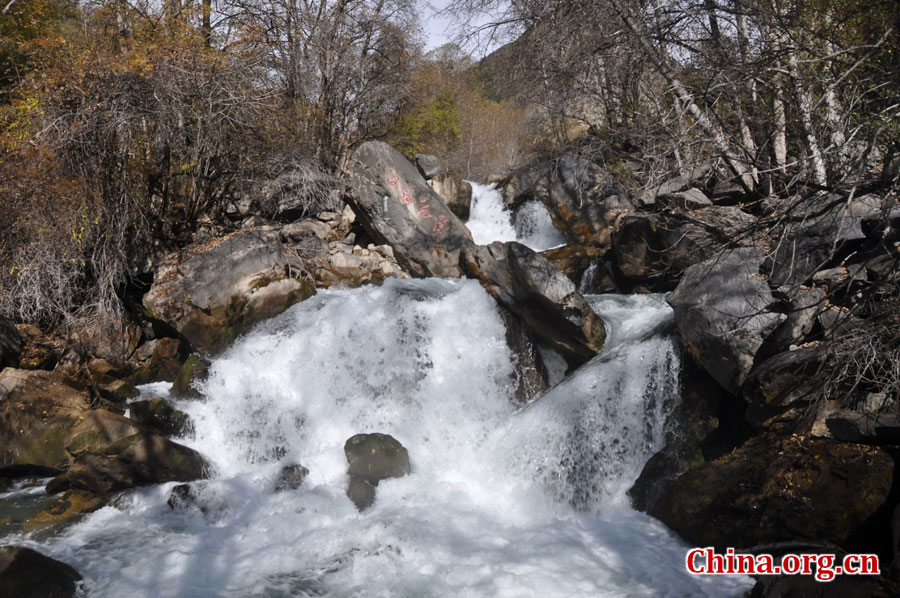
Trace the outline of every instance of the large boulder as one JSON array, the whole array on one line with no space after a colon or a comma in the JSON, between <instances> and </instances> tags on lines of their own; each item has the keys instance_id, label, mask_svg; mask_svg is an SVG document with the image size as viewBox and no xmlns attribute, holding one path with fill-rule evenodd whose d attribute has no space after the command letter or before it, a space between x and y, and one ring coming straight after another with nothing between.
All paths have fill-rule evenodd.
<instances>
[{"instance_id":1,"label":"large boulder","mask_svg":"<svg viewBox=\"0 0 900 598\"><path fill-rule=\"evenodd\" d=\"M62 374L37 370L33 371L6 368L0 374L0 469L25 470L32 468L39 470L58 471L67 468L71 461L66 447L73 431L80 422L89 405L88 394L71 386L72 381Z\"/></svg>"},{"instance_id":2,"label":"large boulder","mask_svg":"<svg viewBox=\"0 0 900 598\"><path fill-rule=\"evenodd\" d=\"M219 351L255 322L280 314L291 305L308 297L314 292L310 284L286 277L286 264L277 234L248 229L205 243L191 245L167 258L157 273L153 284L142 302L149 317L166 332L172 331L200 353L209 354Z\"/></svg>"},{"instance_id":3,"label":"large boulder","mask_svg":"<svg viewBox=\"0 0 900 598\"><path fill-rule=\"evenodd\" d=\"M386 143L373 141L363 144L352 155L348 169L351 192L347 199L365 230L376 243L390 245L399 264L410 274L417 277L457 277L461 274L458 266L460 249L472 242L470 234L464 225L427 184L415 167L399 152Z\"/></svg>"},{"instance_id":4,"label":"large boulder","mask_svg":"<svg viewBox=\"0 0 900 598\"><path fill-rule=\"evenodd\" d=\"M754 437L741 447L717 460L701 465L667 484L661 497L648 512L663 522L694 546L713 546L722 551L727 547L746 547L798 539L840 544L852 536L884 503L892 486L894 463L886 451L875 447L793 435L780 437L769 434Z\"/></svg>"},{"instance_id":5,"label":"large boulder","mask_svg":"<svg viewBox=\"0 0 900 598\"><path fill-rule=\"evenodd\" d=\"M142 333L139 325L128 318L123 316L96 316L85 321L70 336L69 342L77 344L90 356L112 360L127 360L133 355L140 344Z\"/></svg>"},{"instance_id":6,"label":"large boulder","mask_svg":"<svg viewBox=\"0 0 900 598\"><path fill-rule=\"evenodd\" d=\"M31 549L17 546L0 546L0 596L20 598L70 598L76 595L77 586L82 577L73 567L39 553Z\"/></svg>"},{"instance_id":7,"label":"large boulder","mask_svg":"<svg viewBox=\"0 0 900 598\"><path fill-rule=\"evenodd\" d=\"M495 242L488 246L471 246L463 250L460 261L461 267L469 277L476 278L499 303L523 320L540 342L554 349L573 362L579 364L588 361L602 348L606 334L603 322L577 291L573 282L553 266L547 259L525 246L515 242L505 243Z\"/></svg>"},{"instance_id":8,"label":"large boulder","mask_svg":"<svg viewBox=\"0 0 900 598\"><path fill-rule=\"evenodd\" d=\"M669 304L673 307L676 323L684 345L721 386L734 394L740 389L753 365L756 354L765 339L782 320L783 316L770 310L774 298L766 281L758 272L765 258L764 250L755 248L739 248L724 252L720 255L690 267L675 290L668 297Z\"/></svg>"},{"instance_id":9,"label":"large boulder","mask_svg":"<svg viewBox=\"0 0 900 598\"><path fill-rule=\"evenodd\" d=\"M66 448L74 458L74 462L65 474L72 488L102 493L141 485L174 481L192 481L206 476L208 464L200 454L151 431L128 418L103 410L92 410L87 413L84 420L75 430Z\"/></svg>"},{"instance_id":10,"label":"large boulder","mask_svg":"<svg viewBox=\"0 0 900 598\"><path fill-rule=\"evenodd\" d=\"M8 320L0 316L0 370L6 367L17 367L20 353L24 347L23 340L15 326Z\"/></svg>"}]
</instances>

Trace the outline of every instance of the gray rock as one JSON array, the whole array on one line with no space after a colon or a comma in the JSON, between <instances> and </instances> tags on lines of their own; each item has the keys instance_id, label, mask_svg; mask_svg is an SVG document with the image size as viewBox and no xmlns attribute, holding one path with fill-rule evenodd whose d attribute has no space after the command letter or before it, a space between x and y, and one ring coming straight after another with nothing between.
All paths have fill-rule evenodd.
<instances>
[{"instance_id":1,"label":"gray rock","mask_svg":"<svg viewBox=\"0 0 900 598\"><path fill-rule=\"evenodd\" d=\"M832 438L847 442L854 442L870 444L895 446L900 444L900 416L895 414L879 413L862 413L846 410L842 410L827 416L826 424Z\"/></svg>"},{"instance_id":2,"label":"gray rock","mask_svg":"<svg viewBox=\"0 0 900 598\"><path fill-rule=\"evenodd\" d=\"M350 475L346 494L359 511L364 511L374 504L376 496L376 489L373 484L364 479L354 475Z\"/></svg>"},{"instance_id":3,"label":"gray rock","mask_svg":"<svg viewBox=\"0 0 900 598\"><path fill-rule=\"evenodd\" d=\"M433 155L425 154L415 154L415 160L416 166L421 175L427 180L429 180L446 173L446 171L442 165L439 158Z\"/></svg>"},{"instance_id":4,"label":"gray rock","mask_svg":"<svg viewBox=\"0 0 900 598\"><path fill-rule=\"evenodd\" d=\"M707 207L712 205L713 203L703 192L695 188L690 188L685 191L672 194L675 205L682 209L691 210Z\"/></svg>"},{"instance_id":5,"label":"gray rock","mask_svg":"<svg viewBox=\"0 0 900 598\"><path fill-rule=\"evenodd\" d=\"M659 196L669 195L683 190L698 182L709 173L710 166L701 166L693 169L689 172L684 174L664 181L647 189L640 195L639 200L642 205L647 206L651 206L655 204L656 200Z\"/></svg>"},{"instance_id":6,"label":"gray rock","mask_svg":"<svg viewBox=\"0 0 900 598\"><path fill-rule=\"evenodd\" d=\"M69 598L75 596L78 584L82 577L73 567L27 548L15 546L0 546L0 596L12 598Z\"/></svg>"},{"instance_id":7,"label":"gray rock","mask_svg":"<svg viewBox=\"0 0 900 598\"><path fill-rule=\"evenodd\" d=\"M19 357L24 347L24 342L15 326L8 320L0 316L0 370L7 366L12 367L18 367Z\"/></svg>"},{"instance_id":8,"label":"gray rock","mask_svg":"<svg viewBox=\"0 0 900 598\"><path fill-rule=\"evenodd\" d=\"M756 354L765 339L784 317L769 310L774 298L766 281L759 273L759 268L766 256L760 248L741 248L725 252L720 256L690 267L668 301L674 310L676 323L684 345L723 388L735 393L739 390L753 365Z\"/></svg>"},{"instance_id":9,"label":"gray rock","mask_svg":"<svg viewBox=\"0 0 900 598\"><path fill-rule=\"evenodd\" d=\"M189 356L178 372L174 380L170 391L172 395L178 398L200 398L201 394L197 388L198 384L203 382L207 379L211 365L209 360L198 354L194 353Z\"/></svg>"},{"instance_id":10,"label":"gray rock","mask_svg":"<svg viewBox=\"0 0 900 598\"><path fill-rule=\"evenodd\" d=\"M601 350L606 335L604 324L578 292L573 282L558 270L545 257L518 243L497 243L486 246L472 246L462 251L461 266L468 276L476 278L500 304L522 319L539 341L556 350L575 363L584 363Z\"/></svg>"},{"instance_id":11,"label":"gray rock","mask_svg":"<svg viewBox=\"0 0 900 598\"><path fill-rule=\"evenodd\" d=\"M825 292L817 288L810 288L797 287L784 289L787 308L786 320L781 324L773 335L772 340L779 351L785 351L792 345L801 344L811 331L816 321L817 314L823 309L825 302Z\"/></svg>"},{"instance_id":12,"label":"gray rock","mask_svg":"<svg viewBox=\"0 0 900 598\"><path fill-rule=\"evenodd\" d=\"M469 219L472 197L472 187L469 183L454 175L448 174L440 174L430 179L428 183L457 217L464 221Z\"/></svg>"},{"instance_id":13,"label":"gray rock","mask_svg":"<svg viewBox=\"0 0 900 598\"><path fill-rule=\"evenodd\" d=\"M297 489L302 485L309 473L308 468L298 464L284 466L280 472L275 485L275 491L279 492Z\"/></svg>"},{"instance_id":14,"label":"gray rock","mask_svg":"<svg viewBox=\"0 0 900 598\"><path fill-rule=\"evenodd\" d=\"M279 314L293 304L313 294L312 286L286 277L281 244L276 234L257 231L243 231L199 245L192 245L165 260L143 302L147 315L160 327L174 332L200 353L207 354L219 351L250 326L263 319Z\"/></svg>"},{"instance_id":15,"label":"gray rock","mask_svg":"<svg viewBox=\"0 0 900 598\"><path fill-rule=\"evenodd\" d=\"M348 474L356 476L376 485L380 480L408 475L410 468L408 451L392 436L379 433L355 435L346 441L344 449L349 465Z\"/></svg>"},{"instance_id":16,"label":"gray rock","mask_svg":"<svg viewBox=\"0 0 900 598\"><path fill-rule=\"evenodd\" d=\"M390 245L400 266L414 277L458 277L460 273L458 265L460 248L472 242L470 232L427 184L415 168L395 149L383 142L367 142L358 148L352 155L348 169L351 193L347 200L365 230L377 243Z\"/></svg>"},{"instance_id":17,"label":"gray rock","mask_svg":"<svg viewBox=\"0 0 900 598\"><path fill-rule=\"evenodd\" d=\"M801 347L795 350L779 353L767 359L752 369L744 384L743 394L749 406L745 417L752 423L759 424L794 407L805 407L821 398L821 386L819 375L825 355L820 347Z\"/></svg>"}]
</instances>

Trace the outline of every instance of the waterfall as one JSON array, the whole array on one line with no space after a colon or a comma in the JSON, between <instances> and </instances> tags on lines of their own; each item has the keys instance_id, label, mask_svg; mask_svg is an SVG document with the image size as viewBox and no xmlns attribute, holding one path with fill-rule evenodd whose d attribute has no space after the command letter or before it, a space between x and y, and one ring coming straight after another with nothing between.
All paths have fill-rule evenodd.
<instances>
[{"instance_id":1,"label":"waterfall","mask_svg":"<svg viewBox=\"0 0 900 598\"><path fill-rule=\"evenodd\" d=\"M505 342L504 325L495 304L476 281L388 280L382 286L323 291L250 331L214 362L201 400L176 403L194 419L195 436L181 441L203 453L215 467L210 480L193 483L203 508L174 513L165 502L174 483L133 490L53 538L25 535L14 540L72 564L86 577L87 596L98 597L455 597L741 596L753 583L746 577L692 577L684 571L685 546L659 522L631 509L624 494L653 452L661 447L665 418L677 398L679 352L668 331L672 313L661 296L592 296L588 298L610 327L604 351L525 408L517 411L511 400L515 386L514 358ZM347 481L343 442L355 433L389 432L409 450L412 474L380 483L374 507L360 514L344 494ZM273 485L282 465L300 462L311 471L300 489L275 493Z\"/></svg>"},{"instance_id":2,"label":"waterfall","mask_svg":"<svg viewBox=\"0 0 900 598\"><path fill-rule=\"evenodd\" d=\"M517 241L536 251L542 251L565 244L565 240L554 226L545 206L541 202L535 201L526 202L518 208L514 216L509 212L499 190L492 186L475 183L470 183L473 189L473 193L470 217L466 224L471 232L476 243L485 245L495 241Z\"/></svg>"}]
</instances>

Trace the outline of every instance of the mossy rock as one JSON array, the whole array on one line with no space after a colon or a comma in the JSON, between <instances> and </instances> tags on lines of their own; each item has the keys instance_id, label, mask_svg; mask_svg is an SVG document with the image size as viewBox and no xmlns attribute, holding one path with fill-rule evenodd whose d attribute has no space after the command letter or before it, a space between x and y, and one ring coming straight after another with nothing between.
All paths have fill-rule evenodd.
<instances>
[{"instance_id":1,"label":"mossy rock","mask_svg":"<svg viewBox=\"0 0 900 598\"><path fill-rule=\"evenodd\" d=\"M107 504L110 497L106 494L99 494L83 490L67 490L62 497L52 501L41 511L24 522L23 527L24 531L33 531L59 525L75 523L85 515L100 509Z\"/></svg>"},{"instance_id":2,"label":"mossy rock","mask_svg":"<svg viewBox=\"0 0 900 598\"><path fill-rule=\"evenodd\" d=\"M410 465L408 452L399 441L390 435L378 433L356 435L347 440L344 449L349 465L348 473L352 476L356 476L376 485L381 480L389 478L401 477L410 473Z\"/></svg>"},{"instance_id":3,"label":"mossy rock","mask_svg":"<svg viewBox=\"0 0 900 598\"><path fill-rule=\"evenodd\" d=\"M199 398L203 395L196 389L196 384L205 381L209 374L211 363L208 359L196 353L188 357L176 376L170 391L173 396L180 398Z\"/></svg>"}]
</instances>

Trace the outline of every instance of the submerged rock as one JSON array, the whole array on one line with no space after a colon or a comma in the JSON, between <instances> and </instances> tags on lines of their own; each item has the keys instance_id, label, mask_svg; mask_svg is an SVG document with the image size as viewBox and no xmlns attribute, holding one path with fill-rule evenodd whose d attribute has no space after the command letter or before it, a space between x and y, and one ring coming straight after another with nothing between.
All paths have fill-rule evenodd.
<instances>
[{"instance_id":1,"label":"submerged rock","mask_svg":"<svg viewBox=\"0 0 900 598\"><path fill-rule=\"evenodd\" d=\"M359 222L376 243L390 245L400 266L415 277L458 277L460 273L458 264L460 248L472 242L471 235L458 217L454 215L416 169L403 155L386 143L374 141L363 144L353 153L348 170L352 191L347 200L356 214Z\"/></svg>"},{"instance_id":2,"label":"submerged rock","mask_svg":"<svg viewBox=\"0 0 900 598\"><path fill-rule=\"evenodd\" d=\"M349 464L348 473L350 477L347 494L361 512L375 502L375 488L381 480L405 476L410 472L410 466L408 452L399 441L386 433L357 434L346 441L344 451Z\"/></svg>"},{"instance_id":3,"label":"submerged rock","mask_svg":"<svg viewBox=\"0 0 900 598\"><path fill-rule=\"evenodd\" d=\"M209 354L220 350L254 323L279 314L293 304L314 294L310 284L286 277L286 264L277 234L253 230L239 232L204 243L191 245L167 258L157 273L153 284L142 300L147 314L158 326L176 333L200 353Z\"/></svg>"},{"instance_id":4,"label":"submerged rock","mask_svg":"<svg viewBox=\"0 0 900 598\"><path fill-rule=\"evenodd\" d=\"M70 523L76 521L84 515L94 512L106 505L110 497L106 494L100 494L84 490L73 490L69 489L62 496L52 501L38 513L24 522L23 527L26 531L38 530L57 525Z\"/></svg>"},{"instance_id":5,"label":"submerged rock","mask_svg":"<svg viewBox=\"0 0 900 598\"><path fill-rule=\"evenodd\" d=\"M20 598L67 598L75 596L78 582L83 578L73 567L27 548L15 546L0 546L0 596Z\"/></svg>"},{"instance_id":6,"label":"submerged rock","mask_svg":"<svg viewBox=\"0 0 900 598\"><path fill-rule=\"evenodd\" d=\"M586 362L601 350L606 336L603 321L577 291L574 283L552 265L547 259L525 246L515 242L505 243L495 242L488 246L472 246L462 250L461 266L467 275L477 279L499 303L522 319L540 341L578 364Z\"/></svg>"},{"instance_id":7,"label":"submerged rock","mask_svg":"<svg viewBox=\"0 0 900 598\"><path fill-rule=\"evenodd\" d=\"M308 468L298 464L284 466L280 472L275 485L275 491L278 492L298 489L302 485L309 473Z\"/></svg>"}]
</instances>

